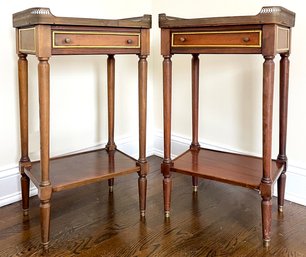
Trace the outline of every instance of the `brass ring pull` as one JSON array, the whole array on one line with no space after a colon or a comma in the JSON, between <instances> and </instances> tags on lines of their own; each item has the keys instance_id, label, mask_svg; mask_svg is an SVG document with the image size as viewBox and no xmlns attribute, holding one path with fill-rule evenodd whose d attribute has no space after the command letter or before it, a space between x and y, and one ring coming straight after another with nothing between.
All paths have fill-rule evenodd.
<instances>
[{"instance_id":1,"label":"brass ring pull","mask_svg":"<svg viewBox=\"0 0 306 257\"><path fill-rule=\"evenodd\" d=\"M128 39L127 42L127 44L132 44L134 42L130 39Z\"/></svg>"},{"instance_id":2,"label":"brass ring pull","mask_svg":"<svg viewBox=\"0 0 306 257\"><path fill-rule=\"evenodd\" d=\"M181 42L185 42L186 40L186 38L182 37L180 39Z\"/></svg>"},{"instance_id":3,"label":"brass ring pull","mask_svg":"<svg viewBox=\"0 0 306 257\"><path fill-rule=\"evenodd\" d=\"M65 38L64 42L65 40L65 43L70 43L71 41L71 39L69 38Z\"/></svg>"},{"instance_id":4,"label":"brass ring pull","mask_svg":"<svg viewBox=\"0 0 306 257\"><path fill-rule=\"evenodd\" d=\"M250 38L248 37L244 37L243 40L245 43L249 42L250 40Z\"/></svg>"}]
</instances>

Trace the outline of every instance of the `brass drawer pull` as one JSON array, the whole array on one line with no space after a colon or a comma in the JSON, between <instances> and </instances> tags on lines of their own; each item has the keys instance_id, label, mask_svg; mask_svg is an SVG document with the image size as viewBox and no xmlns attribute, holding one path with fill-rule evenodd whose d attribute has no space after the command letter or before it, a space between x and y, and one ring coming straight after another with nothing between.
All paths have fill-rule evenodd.
<instances>
[{"instance_id":1,"label":"brass drawer pull","mask_svg":"<svg viewBox=\"0 0 306 257\"><path fill-rule=\"evenodd\" d=\"M64 42L65 40L65 43L70 43L71 41L71 39L69 38L65 38Z\"/></svg>"},{"instance_id":2,"label":"brass drawer pull","mask_svg":"<svg viewBox=\"0 0 306 257\"><path fill-rule=\"evenodd\" d=\"M180 41L183 42L187 41L186 40L186 38L182 37L180 37Z\"/></svg>"},{"instance_id":3,"label":"brass drawer pull","mask_svg":"<svg viewBox=\"0 0 306 257\"><path fill-rule=\"evenodd\" d=\"M132 44L133 42L133 40L129 39L127 40L127 44Z\"/></svg>"},{"instance_id":4,"label":"brass drawer pull","mask_svg":"<svg viewBox=\"0 0 306 257\"><path fill-rule=\"evenodd\" d=\"M250 38L248 37L244 37L243 40L245 43L249 42L250 40Z\"/></svg>"}]
</instances>

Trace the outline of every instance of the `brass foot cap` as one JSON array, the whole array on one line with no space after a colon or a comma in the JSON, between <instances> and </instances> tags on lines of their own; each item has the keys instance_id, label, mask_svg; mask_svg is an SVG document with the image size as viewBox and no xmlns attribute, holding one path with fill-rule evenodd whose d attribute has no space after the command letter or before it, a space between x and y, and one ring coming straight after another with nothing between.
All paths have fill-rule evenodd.
<instances>
[{"instance_id":1,"label":"brass foot cap","mask_svg":"<svg viewBox=\"0 0 306 257\"><path fill-rule=\"evenodd\" d=\"M193 186L193 192L198 192L198 186Z\"/></svg>"},{"instance_id":2,"label":"brass foot cap","mask_svg":"<svg viewBox=\"0 0 306 257\"><path fill-rule=\"evenodd\" d=\"M165 211L165 218L169 218L170 216L170 211Z\"/></svg>"},{"instance_id":3,"label":"brass foot cap","mask_svg":"<svg viewBox=\"0 0 306 257\"><path fill-rule=\"evenodd\" d=\"M269 247L270 245L270 239L266 240L267 239L263 239L263 246L265 247Z\"/></svg>"},{"instance_id":4,"label":"brass foot cap","mask_svg":"<svg viewBox=\"0 0 306 257\"><path fill-rule=\"evenodd\" d=\"M278 211L282 213L283 211L283 206L278 206Z\"/></svg>"},{"instance_id":5,"label":"brass foot cap","mask_svg":"<svg viewBox=\"0 0 306 257\"><path fill-rule=\"evenodd\" d=\"M49 241L45 243L40 243L42 244L44 253L48 253L49 251Z\"/></svg>"},{"instance_id":6,"label":"brass foot cap","mask_svg":"<svg viewBox=\"0 0 306 257\"><path fill-rule=\"evenodd\" d=\"M23 209L23 216L28 216L29 212L29 209Z\"/></svg>"},{"instance_id":7,"label":"brass foot cap","mask_svg":"<svg viewBox=\"0 0 306 257\"><path fill-rule=\"evenodd\" d=\"M113 193L113 186L109 186L109 193Z\"/></svg>"}]
</instances>

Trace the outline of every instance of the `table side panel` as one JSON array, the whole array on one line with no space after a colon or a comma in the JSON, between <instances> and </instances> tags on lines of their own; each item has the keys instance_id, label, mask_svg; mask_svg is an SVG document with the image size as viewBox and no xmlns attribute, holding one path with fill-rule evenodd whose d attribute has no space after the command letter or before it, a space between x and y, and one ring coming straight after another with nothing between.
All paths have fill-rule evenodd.
<instances>
[{"instance_id":1,"label":"table side panel","mask_svg":"<svg viewBox=\"0 0 306 257\"><path fill-rule=\"evenodd\" d=\"M36 31L35 27L30 27L32 28L28 28L18 29L18 51L22 53L31 54L35 54L36 52Z\"/></svg>"},{"instance_id":2,"label":"table side panel","mask_svg":"<svg viewBox=\"0 0 306 257\"><path fill-rule=\"evenodd\" d=\"M277 26L276 29L276 50L278 53L287 52L290 50L290 38L291 40L290 34L291 30L288 28Z\"/></svg>"}]
</instances>

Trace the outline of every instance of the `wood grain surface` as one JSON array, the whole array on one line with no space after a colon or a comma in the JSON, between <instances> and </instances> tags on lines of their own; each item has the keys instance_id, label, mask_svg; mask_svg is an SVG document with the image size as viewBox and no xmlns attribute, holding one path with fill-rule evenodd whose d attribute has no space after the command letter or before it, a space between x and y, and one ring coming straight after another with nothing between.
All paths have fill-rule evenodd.
<instances>
[{"instance_id":1,"label":"wood grain surface","mask_svg":"<svg viewBox=\"0 0 306 257\"><path fill-rule=\"evenodd\" d=\"M199 151L189 150L175 159L171 170L189 175L196 175L223 182L242 186L250 188L259 189L262 177L262 159L257 157L236 154L216 151L209 150L202 148ZM283 166L275 161L272 161L272 168L271 177L273 184L280 174L283 168Z\"/></svg>"},{"instance_id":2,"label":"wood grain surface","mask_svg":"<svg viewBox=\"0 0 306 257\"><path fill-rule=\"evenodd\" d=\"M50 179L53 191L59 191L103 180L116 177L120 175L136 172L140 170L138 166L136 166L136 161L118 150L114 151L111 155L104 149L92 151L50 159ZM41 180L40 162L33 162L31 168L26 170L27 175L30 177L32 182L38 187Z\"/></svg>"}]
</instances>

